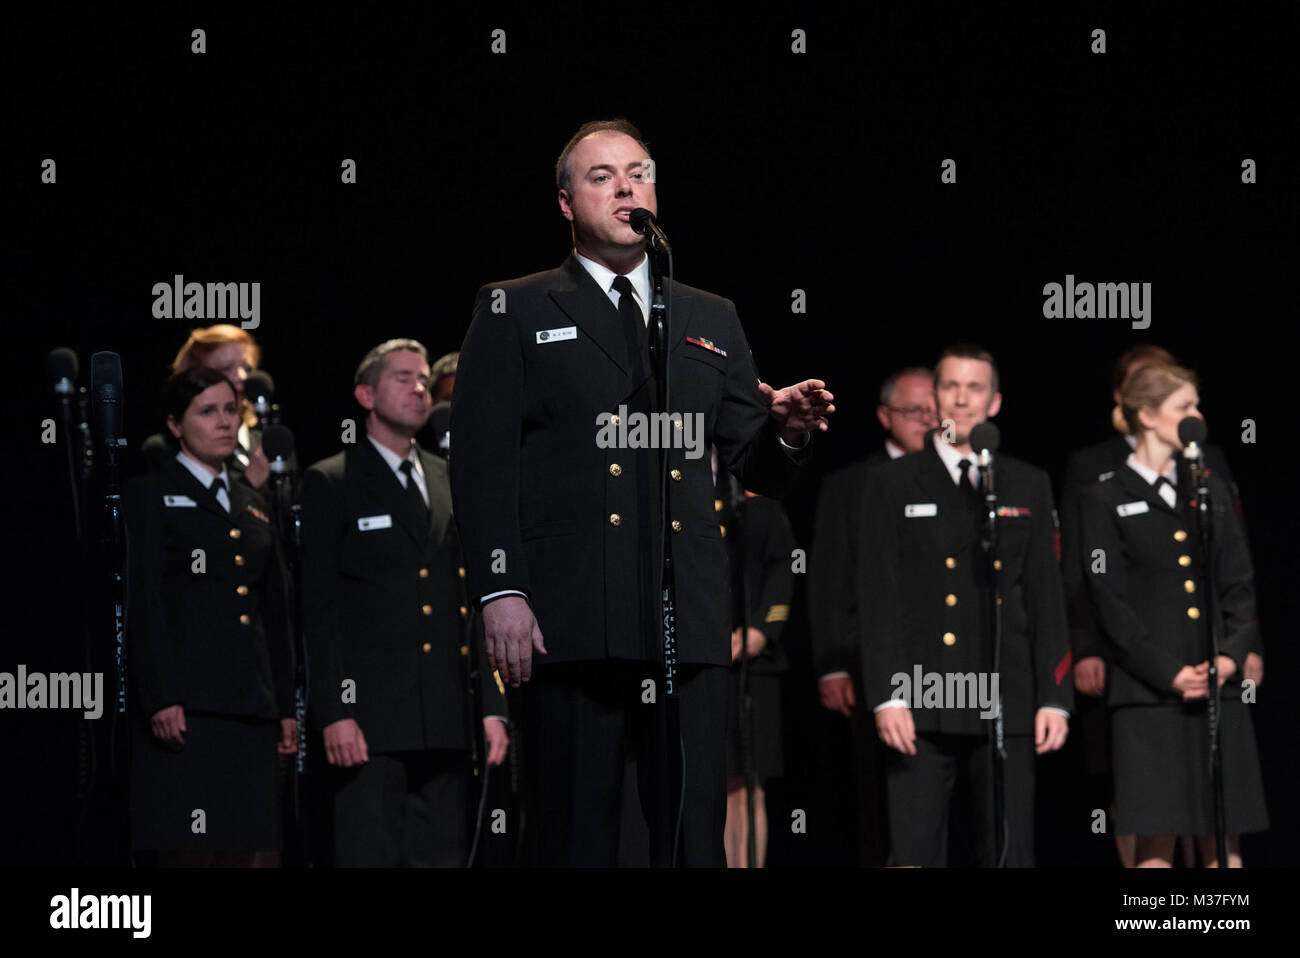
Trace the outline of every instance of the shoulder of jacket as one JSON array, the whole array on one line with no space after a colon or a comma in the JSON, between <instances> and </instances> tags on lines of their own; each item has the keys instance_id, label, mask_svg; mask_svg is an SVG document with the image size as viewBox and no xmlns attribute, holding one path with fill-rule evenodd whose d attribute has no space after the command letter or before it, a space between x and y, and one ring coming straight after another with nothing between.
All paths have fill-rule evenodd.
<instances>
[{"instance_id":1,"label":"shoulder of jacket","mask_svg":"<svg viewBox=\"0 0 1300 958\"><path fill-rule=\"evenodd\" d=\"M687 297L697 301L696 304L712 308L735 311L735 305L733 300L711 292L676 281L674 281L674 296Z\"/></svg>"},{"instance_id":2,"label":"shoulder of jacket","mask_svg":"<svg viewBox=\"0 0 1300 958\"><path fill-rule=\"evenodd\" d=\"M351 448L340 451L334 455L320 460L314 463L305 470L305 474L316 473L331 479L341 478L344 472L346 460L355 450L355 444ZM360 441L368 441L363 437Z\"/></svg>"}]
</instances>

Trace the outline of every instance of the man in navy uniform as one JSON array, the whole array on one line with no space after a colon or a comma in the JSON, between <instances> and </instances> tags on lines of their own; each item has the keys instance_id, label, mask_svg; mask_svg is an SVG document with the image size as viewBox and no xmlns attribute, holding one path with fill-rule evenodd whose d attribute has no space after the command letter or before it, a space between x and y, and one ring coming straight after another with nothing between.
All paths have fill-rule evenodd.
<instances>
[{"instance_id":1,"label":"man in navy uniform","mask_svg":"<svg viewBox=\"0 0 1300 958\"><path fill-rule=\"evenodd\" d=\"M899 677L938 675L946 688L957 689L956 676L968 677L961 690L993 689L987 561L982 542L982 498L970 430L998 412L1002 401L993 356L976 346L953 346L942 354L935 370L935 399L941 425L922 450L869 472L862 505L858 575L858 613L867 697L880 737L890 749L887 780L892 865L946 865L949 804L958 775L970 784L978 858L985 865L997 864L993 827L991 757L988 732L994 711L984 702L933 701L918 688L905 686ZM1064 591L1054 550L1055 526L1050 484L1044 471L999 453L994 464L999 507L996 563L1002 623L1000 672L996 675L1004 712L1006 863L1011 866L1033 865L1034 757L1060 748L1066 739L1072 694Z\"/></svg>"},{"instance_id":2,"label":"man in navy uniform","mask_svg":"<svg viewBox=\"0 0 1300 958\"><path fill-rule=\"evenodd\" d=\"M709 445L717 444L721 463L751 489L777 497L788 491L810 450L811 432L825 430L832 397L816 379L778 390L759 382L732 301L666 279L670 318L670 411L679 415L670 449L620 448L597 442L598 426L656 412L656 384L647 345L651 279L644 239L628 223L632 209L657 210L652 162L636 128L622 120L586 124L567 144L556 165L559 210L571 224L574 252L556 269L481 288L459 357L452 431L459 438L450 466L472 597L482 604L489 660L513 686L525 684L521 718L533 861L541 864L606 866L616 864L625 755L657 751L682 765L685 784L680 816L680 855L673 854L679 801L661 796L653 762L639 762L641 802L654 837L654 864L724 865L726 707L730 632L726 549L714 515ZM675 569L680 741L666 744L663 658L659 635L660 467L668 468L668 505Z\"/></svg>"},{"instance_id":3,"label":"man in navy uniform","mask_svg":"<svg viewBox=\"0 0 1300 958\"><path fill-rule=\"evenodd\" d=\"M304 532L301 552L304 620L311 676L311 713L314 725L322 730L327 761L335 768L335 862L343 866L463 866L468 859L470 759L481 720L490 764L500 765L508 747L503 694L479 650L478 668L472 668L465 622L468 611L464 576L445 463L413 441L430 416L429 369L425 347L412 339L394 339L371 349L356 371L354 396L366 412L365 434L347 450L313 465L304 475L301 492ZM478 690L480 705L472 704L471 681Z\"/></svg>"}]
</instances>

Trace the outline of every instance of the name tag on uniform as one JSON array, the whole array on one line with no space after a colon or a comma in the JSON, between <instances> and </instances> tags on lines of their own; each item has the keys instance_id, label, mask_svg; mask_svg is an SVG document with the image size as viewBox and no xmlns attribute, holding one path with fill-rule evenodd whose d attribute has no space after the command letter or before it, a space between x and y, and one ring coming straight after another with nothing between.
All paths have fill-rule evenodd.
<instances>
[{"instance_id":1,"label":"name tag on uniform","mask_svg":"<svg viewBox=\"0 0 1300 958\"><path fill-rule=\"evenodd\" d=\"M392 528L392 518L391 514L372 516L358 518L357 522L359 531L369 531Z\"/></svg>"},{"instance_id":2,"label":"name tag on uniform","mask_svg":"<svg viewBox=\"0 0 1300 958\"><path fill-rule=\"evenodd\" d=\"M536 334L536 343L539 344L576 339L576 326L564 327L538 331Z\"/></svg>"},{"instance_id":3,"label":"name tag on uniform","mask_svg":"<svg viewBox=\"0 0 1300 958\"><path fill-rule=\"evenodd\" d=\"M164 504L168 507L197 507L197 503L191 498L187 496L164 495Z\"/></svg>"},{"instance_id":4,"label":"name tag on uniform","mask_svg":"<svg viewBox=\"0 0 1300 958\"><path fill-rule=\"evenodd\" d=\"M937 503L915 503L905 505L905 517L909 518L922 517L933 517L937 516Z\"/></svg>"},{"instance_id":5,"label":"name tag on uniform","mask_svg":"<svg viewBox=\"0 0 1300 958\"><path fill-rule=\"evenodd\" d=\"M1134 501L1117 506L1117 512L1120 517L1126 517L1149 512L1150 507L1148 502L1144 501Z\"/></svg>"}]
</instances>

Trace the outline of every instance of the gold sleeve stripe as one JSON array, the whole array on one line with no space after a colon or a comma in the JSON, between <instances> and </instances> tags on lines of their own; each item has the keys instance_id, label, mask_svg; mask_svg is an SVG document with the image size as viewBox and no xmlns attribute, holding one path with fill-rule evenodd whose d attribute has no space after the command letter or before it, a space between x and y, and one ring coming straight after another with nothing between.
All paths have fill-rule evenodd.
<instances>
[{"instance_id":1,"label":"gold sleeve stripe","mask_svg":"<svg viewBox=\"0 0 1300 958\"><path fill-rule=\"evenodd\" d=\"M788 619L789 611L789 606L784 604L779 605L773 605L769 610L765 619L765 623L783 622Z\"/></svg>"},{"instance_id":2,"label":"gold sleeve stripe","mask_svg":"<svg viewBox=\"0 0 1300 958\"><path fill-rule=\"evenodd\" d=\"M505 695L504 685L500 677L499 672L495 671L493 673L493 677L501 694Z\"/></svg>"}]
</instances>

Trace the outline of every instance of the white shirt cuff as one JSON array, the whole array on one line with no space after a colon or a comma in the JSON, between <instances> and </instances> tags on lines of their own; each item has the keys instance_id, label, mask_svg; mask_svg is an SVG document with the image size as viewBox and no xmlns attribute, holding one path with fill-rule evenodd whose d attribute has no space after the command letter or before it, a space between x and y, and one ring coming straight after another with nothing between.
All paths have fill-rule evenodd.
<instances>
[{"instance_id":1,"label":"white shirt cuff","mask_svg":"<svg viewBox=\"0 0 1300 958\"><path fill-rule=\"evenodd\" d=\"M527 598L526 594L521 591L509 589L510 590L503 590L485 595L480 600L480 607L492 599L507 595L519 595Z\"/></svg>"},{"instance_id":2,"label":"white shirt cuff","mask_svg":"<svg viewBox=\"0 0 1300 958\"><path fill-rule=\"evenodd\" d=\"M898 708L896 707L906 708L910 707L906 701L899 699L890 699L880 704L873 708L873 712L879 712L884 709L889 708Z\"/></svg>"},{"instance_id":3,"label":"white shirt cuff","mask_svg":"<svg viewBox=\"0 0 1300 958\"><path fill-rule=\"evenodd\" d=\"M819 682L823 682L837 678L846 678L850 677L848 672L842 670L824 674L819 678Z\"/></svg>"},{"instance_id":4,"label":"white shirt cuff","mask_svg":"<svg viewBox=\"0 0 1300 958\"><path fill-rule=\"evenodd\" d=\"M779 435L778 440L785 449L792 452L797 452L807 447L811 438L811 434L805 431L802 443L797 446L793 446L785 442Z\"/></svg>"},{"instance_id":5,"label":"white shirt cuff","mask_svg":"<svg viewBox=\"0 0 1300 958\"><path fill-rule=\"evenodd\" d=\"M1070 715L1069 711L1063 708L1054 706L1041 706L1039 710L1045 710L1059 713L1069 719Z\"/></svg>"}]
</instances>

